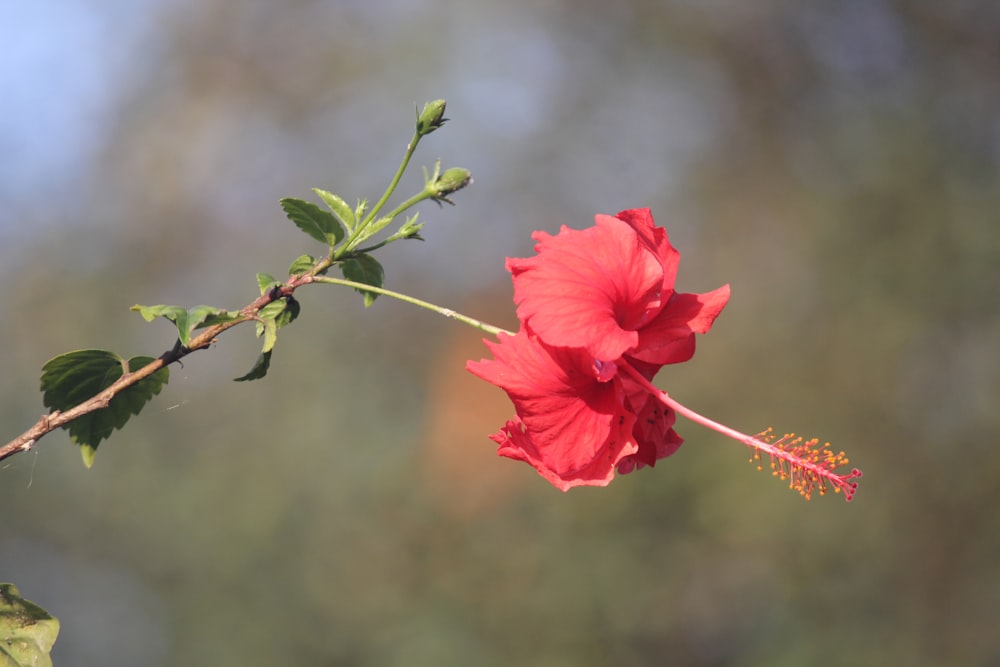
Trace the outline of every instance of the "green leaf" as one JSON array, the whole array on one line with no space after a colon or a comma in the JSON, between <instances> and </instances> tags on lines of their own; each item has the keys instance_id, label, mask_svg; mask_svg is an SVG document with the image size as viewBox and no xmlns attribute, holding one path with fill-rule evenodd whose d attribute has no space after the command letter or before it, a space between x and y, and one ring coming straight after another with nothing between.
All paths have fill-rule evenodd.
<instances>
[{"instance_id":1,"label":"green leaf","mask_svg":"<svg viewBox=\"0 0 1000 667\"><path fill-rule=\"evenodd\" d=\"M355 247L375 235L392 222L394 218L389 216L384 216L373 221L361 230L356 238L352 242L352 247Z\"/></svg>"},{"instance_id":2,"label":"green leaf","mask_svg":"<svg viewBox=\"0 0 1000 667\"><path fill-rule=\"evenodd\" d=\"M369 255L363 255L343 261L341 266L344 277L350 280L382 288L384 277L384 271L380 263ZM364 296L364 301L366 308L372 304L378 295L372 292L355 289Z\"/></svg>"},{"instance_id":3,"label":"green leaf","mask_svg":"<svg viewBox=\"0 0 1000 667\"><path fill-rule=\"evenodd\" d=\"M50 652L56 640L59 630L59 621L37 605L22 598L19 589L13 584L0 582L0 667L52 667Z\"/></svg>"},{"instance_id":4,"label":"green leaf","mask_svg":"<svg viewBox=\"0 0 1000 667\"><path fill-rule=\"evenodd\" d=\"M244 316L238 311L232 311L218 310L217 312L211 313L205 317L205 318L196 328L208 327L239 319Z\"/></svg>"},{"instance_id":5,"label":"green leaf","mask_svg":"<svg viewBox=\"0 0 1000 667\"><path fill-rule=\"evenodd\" d=\"M238 311L228 311L216 307L205 305L200 305L187 310L188 337L195 329L210 326L208 323L210 319L212 324L235 319L239 316Z\"/></svg>"},{"instance_id":6,"label":"green leaf","mask_svg":"<svg viewBox=\"0 0 1000 667\"><path fill-rule=\"evenodd\" d=\"M317 261L316 257L306 254L304 254L295 259L290 266L288 271L289 275L300 275L306 273L314 266Z\"/></svg>"},{"instance_id":7,"label":"green leaf","mask_svg":"<svg viewBox=\"0 0 1000 667\"><path fill-rule=\"evenodd\" d=\"M253 368L248 373L243 376L236 378L235 381L248 381L263 378L266 374L270 365L271 352L267 351L260 354Z\"/></svg>"},{"instance_id":8,"label":"green leaf","mask_svg":"<svg viewBox=\"0 0 1000 667\"><path fill-rule=\"evenodd\" d=\"M269 274L265 273L258 273L256 276L261 295L266 293L273 285L279 284L278 280Z\"/></svg>"},{"instance_id":9,"label":"green leaf","mask_svg":"<svg viewBox=\"0 0 1000 667\"><path fill-rule=\"evenodd\" d=\"M138 304L131 306L130 310L138 312L148 323L159 317L164 317L175 322L177 317L186 314L187 311L182 307L161 305L153 306L144 306Z\"/></svg>"},{"instance_id":10,"label":"green leaf","mask_svg":"<svg viewBox=\"0 0 1000 667\"><path fill-rule=\"evenodd\" d=\"M261 320L273 320L279 316L287 307L286 299L279 299L268 304L259 310L257 315L260 319L258 322L258 337L260 334L260 330Z\"/></svg>"},{"instance_id":11,"label":"green leaf","mask_svg":"<svg viewBox=\"0 0 1000 667\"><path fill-rule=\"evenodd\" d=\"M256 324L257 337L264 337L262 350L254 366L249 372L234 381L247 381L263 378L268 370L272 351L276 343L278 329L293 321L299 314L300 307L298 301L291 297L287 297L269 303L258 311L258 320Z\"/></svg>"},{"instance_id":12,"label":"green leaf","mask_svg":"<svg viewBox=\"0 0 1000 667\"><path fill-rule=\"evenodd\" d=\"M286 297L286 307L275 319L278 328L282 328L296 319L299 315L301 308L299 302L291 296Z\"/></svg>"},{"instance_id":13,"label":"green leaf","mask_svg":"<svg viewBox=\"0 0 1000 667\"><path fill-rule=\"evenodd\" d=\"M295 198L283 198L280 202L287 215L300 229L313 238L327 245L332 248L344 237L343 227L331 213L310 202Z\"/></svg>"},{"instance_id":14,"label":"green leaf","mask_svg":"<svg viewBox=\"0 0 1000 667\"><path fill-rule=\"evenodd\" d=\"M89 349L65 353L50 360L44 365L41 380L43 402L46 407L64 412L101 392L120 378L126 371L133 372L152 362L155 358L142 356L131 358L127 363L119 356L109 351ZM110 436L114 429L121 429L132 415L138 414L147 402L160 392L169 379L169 370L164 367L116 395L106 407L87 414L63 426L69 433L72 440L81 447L81 454L87 467L92 466L99 443Z\"/></svg>"},{"instance_id":15,"label":"green leaf","mask_svg":"<svg viewBox=\"0 0 1000 667\"><path fill-rule=\"evenodd\" d=\"M261 322L264 341L262 352L265 353L270 353L276 343L277 337L277 325L274 319L266 319Z\"/></svg>"},{"instance_id":16,"label":"green leaf","mask_svg":"<svg viewBox=\"0 0 1000 667\"><path fill-rule=\"evenodd\" d=\"M183 346L187 347L190 343L191 334L195 329L214 324L236 319L241 316L238 311L230 311L212 306L202 305L186 310L178 306L159 305L155 306L143 306L138 304L131 307L131 311L137 311L147 322L151 322L158 317L162 317L175 323L178 330L178 338Z\"/></svg>"},{"instance_id":17,"label":"green leaf","mask_svg":"<svg viewBox=\"0 0 1000 667\"><path fill-rule=\"evenodd\" d=\"M298 317L300 310L300 304L294 297L288 296L267 305L258 312L258 316L263 320L273 320L279 329L294 321ZM263 330L261 321L257 322L257 335L260 336Z\"/></svg>"},{"instance_id":18,"label":"green leaf","mask_svg":"<svg viewBox=\"0 0 1000 667\"><path fill-rule=\"evenodd\" d=\"M278 325L277 320L287 308L286 300L282 299L270 303L263 308L258 312L257 331L257 337L263 335L265 340L264 345L263 352L269 352L273 347L276 341Z\"/></svg>"},{"instance_id":19,"label":"green leaf","mask_svg":"<svg viewBox=\"0 0 1000 667\"><path fill-rule=\"evenodd\" d=\"M355 215L347 203L337 195L322 189L316 188L312 189L326 204L341 223L346 227L348 231L352 231L356 223Z\"/></svg>"}]
</instances>

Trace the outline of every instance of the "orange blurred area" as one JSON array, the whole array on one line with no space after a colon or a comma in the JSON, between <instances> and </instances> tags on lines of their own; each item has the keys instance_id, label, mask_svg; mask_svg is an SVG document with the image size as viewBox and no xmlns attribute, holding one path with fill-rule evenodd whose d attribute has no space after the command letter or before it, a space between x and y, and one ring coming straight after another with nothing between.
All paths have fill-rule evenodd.
<instances>
[{"instance_id":1,"label":"orange blurred area","mask_svg":"<svg viewBox=\"0 0 1000 667\"><path fill-rule=\"evenodd\" d=\"M485 436L494 432L513 416L513 408L501 390L473 376L464 369L466 361L490 355L481 341L482 334L463 328L456 328L447 338L431 366L427 387L427 424L422 444L421 466L425 492L439 505L441 511L457 519L469 522L504 507L529 484L537 483L534 471L523 465L497 456L495 444Z\"/></svg>"}]
</instances>

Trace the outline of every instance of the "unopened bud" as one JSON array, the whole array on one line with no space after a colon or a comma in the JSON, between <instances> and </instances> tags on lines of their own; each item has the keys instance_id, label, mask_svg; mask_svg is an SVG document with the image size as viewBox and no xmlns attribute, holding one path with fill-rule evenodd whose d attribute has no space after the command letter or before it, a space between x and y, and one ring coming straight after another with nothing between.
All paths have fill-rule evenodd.
<instances>
[{"instance_id":1,"label":"unopened bud","mask_svg":"<svg viewBox=\"0 0 1000 667\"><path fill-rule=\"evenodd\" d=\"M465 187L473 182L472 174L468 169L457 168L449 168L430 184L435 199L444 199L449 195Z\"/></svg>"},{"instance_id":2,"label":"unopened bud","mask_svg":"<svg viewBox=\"0 0 1000 667\"><path fill-rule=\"evenodd\" d=\"M443 117L446 105L446 101L442 99L426 103L422 112L418 113L417 124L417 133L421 136L426 136L443 125L448 119Z\"/></svg>"}]
</instances>

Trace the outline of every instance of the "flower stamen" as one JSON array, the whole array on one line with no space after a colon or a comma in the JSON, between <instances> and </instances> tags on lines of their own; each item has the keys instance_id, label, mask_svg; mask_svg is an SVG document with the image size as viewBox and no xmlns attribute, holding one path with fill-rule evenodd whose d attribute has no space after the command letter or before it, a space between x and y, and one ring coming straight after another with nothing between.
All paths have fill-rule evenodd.
<instances>
[{"instance_id":1,"label":"flower stamen","mask_svg":"<svg viewBox=\"0 0 1000 667\"><path fill-rule=\"evenodd\" d=\"M778 439L771 427L753 437L712 420L679 403L665 392L656 387L629 364L625 362L620 367L662 403L676 412L695 422L751 447L755 451L750 461L756 461L759 469L763 469L760 451L770 456L773 475L789 482L790 488L797 490L807 501L815 490L822 496L832 487L835 493L843 491L845 500L851 501L859 485L854 479L862 477L862 472L856 468L845 474L838 474L835 469L848 464L849 460L843 452L836 453L829 449L829 442L819 446L819 440L814 438L807 441L794 434L787 434Z\"/></svg>"},{"instance_id":2,"label":"flower stamen","mask_svg":"<svg viewBox=\"0 0 1000 667\"><path fill-rule=\"evenodd\" d=\"M772 475L789 482L789 488L796 490L808 501L816 490L822 497L832 488L835 494L843 491L845 499L851 502L859 483L853 480L862 476L862 472L856 468L845 474L838 474L836 470L848 464L849 460L843 451L833 452L828 441L821 445L817 438L805 439L792 433L778 437L769 426L765 431L755 435L746 444L754 449L750 462L756 462L758 470L763 470L761 450L769 455Z\"/></svg>"}]
</instances>

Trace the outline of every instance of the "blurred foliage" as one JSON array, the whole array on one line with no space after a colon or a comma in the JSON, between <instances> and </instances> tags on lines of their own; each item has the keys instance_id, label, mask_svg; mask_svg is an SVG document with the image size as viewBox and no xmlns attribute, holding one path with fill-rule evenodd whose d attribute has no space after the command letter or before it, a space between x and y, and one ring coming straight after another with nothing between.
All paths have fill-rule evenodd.
<instances>
[{"instance_id":1,"label":"blurred foliage","mask_svg":"<svg viewBox=\"0 0 1000 667\"><path fill-rule=\"evenodd\" d=\"M51 667L50 653L58 632L59 625L58 621L36 605L22 598L19 589L13 584L5 583L0 585L0 664L4 667Z\"/></svg>"},{"instance_id":2,"label":"blurred foliage","mask_svg":"<svg viewBox=\"0 0 1000 667\"><path fill-rule=\"evenodd\" d=\"M980 2L544 2L160 1L139 14L81 8L103 51L74 50L50 17L32 36L45 58L15 63L33 79L39 110L75 108L56 81L79 60L92 64L84 147L60 168L33 172L27 159L0 158L3 199L2 424L13 437L40 415L39 368L56 353L90 346L155 356L174 342L168 322L145 325L127 311L130 303L244 304L255 295L258 270L276 275L307 248L276 202L315 186L370 198L402 155L412 103L446 96L451 123L427 141L427 154L470 167L477 185L455 196L457 207L422 211L425 242L385 250L386 284L505 326L514 316L503 258L531 252L530 230L588 225L594 213L648 205L682 252L681 289L699 291L730 281L733 299L692 362L661 373L657 382L702 413L751 432L769 425L834 441L866 472L855 502L806 502L751 467L734 444L680 422L687 443L675 457L602 488L559 494L524 466L497 458L487 437L511 411L501 393L463 372L464 360L484 355L476 333L382 298L367 311L349 289L302 290L300 323L287 331L263 382L232 384L258 352L253 336L232 332L215 349L189 357L145 412L107 442L94 469L84 471L66 435L53 434L0 469L0 579L13 582L62 621L56 665L726 665L742 667L869 664L980 665L1000 661L995 605L1000 596L1000 412L1000 297L1000 86L1000 12ZM57 137L50 113L37 113L35 132Z\"/></svg>"}]
</instances>

